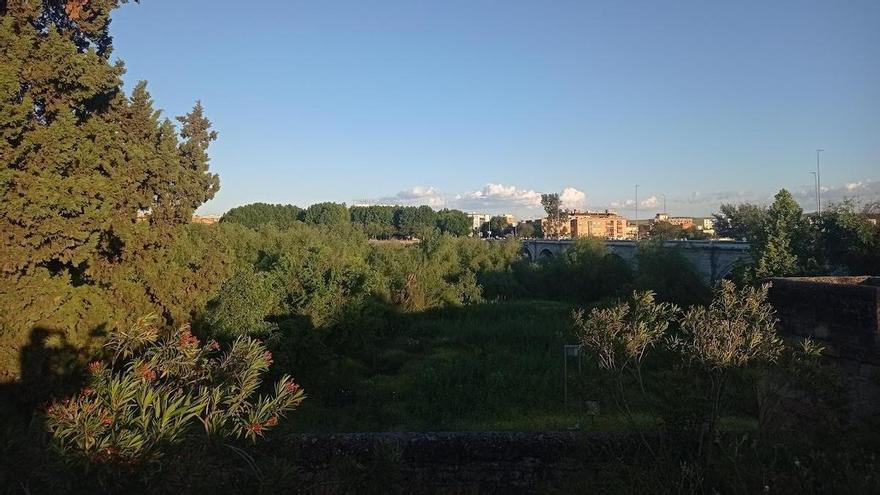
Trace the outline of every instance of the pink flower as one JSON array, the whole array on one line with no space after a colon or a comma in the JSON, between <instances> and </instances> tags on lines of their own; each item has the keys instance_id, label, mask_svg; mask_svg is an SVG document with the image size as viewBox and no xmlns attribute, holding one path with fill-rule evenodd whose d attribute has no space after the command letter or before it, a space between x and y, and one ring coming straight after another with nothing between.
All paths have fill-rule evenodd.
<instances>
[{"instance_id":1,"label":"pink flower","mask_svg":"<svg viewBox=\"0 0 880 495\"><path fill-rule=\"evenodd\" d=\"M278 420L277 416L272 416L266 421L265 426L268 427L273 427L277 425L278 424Z\"/></svg>"},{"instance_id":2,"label":"pink flower","mask_svg":"<svg viewBox=\"0 0 880 495\"><path fill-rule=\"evenodd\" d=\"M200 342L198 338L193 335L189 330L185 330L185 331L181 333L179 340L179 345L182 347L193 347L199 345Z\"/></svg>"},{"instance_id":3,"label":"pink flower","mask_svg":"<svg viewBox=\"0 0 880 495\"><path fill-rule=\"evenodd\" d=\"M155 373L146 362L137 367L136 372L141 378L148 382L154 381L157 377L156 373Z\"/></svg>"},{"instance_id":4,"label":"pink flower","mask_svg":"<svg viewBox=\"0 0 880 495\"><path fill-rule=\"evenodd\" d=\"M263 358L267 365L267 366L272 364L273 362L273 357L270 351L266 350L263 354Z\"/></svg>"},{"instance_id":5,"label":"pink flower","mask_svg":"<svg viewBox=\"0 0 880 495\"><path fill-rule=\"evenodd\" d=\"M284 387L286 391L291 393L295 393L301 389L300 385L299 385L294 382L290 381L286 383L285 383Z\"/></svg>"},{"instance_id":6,"label":"pink flower","mask_svg":"<svg viewBox=\"0 0 880 495\"><path fill-rule=\"evenodd\" d=\"M88 364L88 369L90 373L94 375L99 373L103 370L104 366L100 361L93 361Z\"/></svg>"},{"instance_id":7,"label":"pink flower","mask_svg":"<svg viewBox=\"0 0 880 495\"><path fill-rule=\"evenodd\" d=\"M215 350L215 351L220 349L220 345L216 340L210 339L207 344L210 349Z\"/></svg>"}]
</instances>

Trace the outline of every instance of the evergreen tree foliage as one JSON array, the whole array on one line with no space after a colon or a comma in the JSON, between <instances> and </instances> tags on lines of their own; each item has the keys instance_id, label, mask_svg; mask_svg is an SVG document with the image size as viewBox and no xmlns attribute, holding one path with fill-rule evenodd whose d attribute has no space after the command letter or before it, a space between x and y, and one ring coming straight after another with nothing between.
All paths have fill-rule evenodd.
<instances>
[{"instance_id":1,"label":"evergreen tree foliage","mask_svg":"<svg viewBox=\"0 0 880 495\"><path fill-rule=\"evenodd\" d=\"M753 243L753 250L756 260L753 275L759 279L768 277L802 275L810 272L811 265L815 264L815 259L811 257L811 245L810 227L803 215L803 211L788 191L783 189L776 194L774 204L768 209L763 236Z\"/></svg>"},{"instance_id":2,"label":"evergreen tree foliage","mask_svg":"<svg viewBox=\"0 0 880 495\"><path fill-rule=\"evenodd\" d=\"M304 222L315 225L335 225L339 226L348 224L350 221L350 214L345 204L328 202L318 203L309 206L304 212L302 218Z\"/></svg>"},{"instance_id":3,"label":"evergreen tree foliage","mask_svg":"<svg viewBox=\"0 0 880 495\"><path fill-rule=\"evenodd\" d=\"M290 227L296 223L301 221L303 216L303 210L295 205L267 204L268 203L253 203L246 205L232 208L223 215L220 220L221 223L234 223L242 225L249 228L256 229L263 225L271 224L281 229L285 229Z\"/></svg>"},{"instance_id":4,"label":"evergreen tree foliage","mask_svg":"<svg viewBox=\"0 0 880 495\"><path fill-rule=\"evenodd\" d=\"M183 259L210 256L209 252L179 251L179 240L195 208L212 197L220 185L217 176L208 172L207 147L217 137L198 102L191 113L179 118L180 132L154 108L145 83L139 83L128 97L122 92L123 63L111 61L110 12L120 3L114 0L40 1L13 0L3 3L0 25L0 200L0 288L1 368L15 377L13 360L33 327L50 328L66 333L74 345L85 346L92 329L111 326L130 318L132 306L151 310L169 319L178 319L211 293L210 278L223 268L205 260ZM178 281L184 284L175 288L160 289ZM160 287L148 286L158 280Z\"/></svg>"}]
</instances>

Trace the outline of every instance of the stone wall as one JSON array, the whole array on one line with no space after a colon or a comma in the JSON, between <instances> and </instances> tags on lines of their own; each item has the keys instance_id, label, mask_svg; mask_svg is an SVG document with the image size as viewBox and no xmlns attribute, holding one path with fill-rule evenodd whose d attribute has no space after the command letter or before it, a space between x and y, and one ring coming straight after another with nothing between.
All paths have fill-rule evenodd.
<instances>
[{"instance_id":1,"label":"stone wall","mask_svg":"<svg viewBox=\"0 0 880 495\"><path fill-rule=\"evenodd\" d=\"M389 432L385 433L312 434L296 435L272 441L272 448L292 453L301 476L303 491L309 493L524 493L554 486L570 486L580 481L601 480L603 471L619 465L620 459L637 462L644 454L636 437L624 434L557 432L532 433L528 432L406 433Z\"/></svg>"},{"instance_id":2,"label":"stone wall","mask_svg":"<svg viewBox=\"0 0 880 495\"><path fill-rule=\"evenodd\" d=\"M827 344L841 358L880 363L878 352L880 348L880 277L818 277L770 278L771 288L768 298L778 313L780 331L785 334L818 339Z\"/></svg>"},{"instance_id":3,"label":"stone wall","mask_svg":"<svg viewBox=\"0 0 880 495\"><path fill-rule=\"evenodd\" d=\"M818 277L772 278L769 299L777 312L780 333L789 338L813 338L826 347L826 361L834 364L841 373L845 386L850 417L855 420L876 419L880 413L880 277Z\"/></svg>"}]
</instances>

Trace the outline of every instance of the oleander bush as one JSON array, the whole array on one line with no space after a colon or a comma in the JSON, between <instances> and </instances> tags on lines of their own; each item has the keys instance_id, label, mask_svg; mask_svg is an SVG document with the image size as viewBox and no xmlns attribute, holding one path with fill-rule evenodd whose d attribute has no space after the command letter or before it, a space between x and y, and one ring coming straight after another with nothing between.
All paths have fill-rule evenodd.
<instances>
[{"instance_id":1,"label":"oleander bush","mask_svg":"<svg viewBox=\"0 0 880 495\"><path fill-rule=\"evenodd\" d=\"M46 426L51 435L51 446L65 463L91 468L96 465L137 467L160 461L167 449L199 435L215 442L229 437L254 441L261 437L301 404L305 397L302 388L285 374L275 384L271 393L261 393L264 376L272 363L272 355L261 342L249 337L240 337L224 352L216 341L202 342L185 326L164 335L155 325L156 317L145 317L129 328L111 333L105 348L113 356L108 360L91 362L88 367L90 377L87 385L75 396L51 402L45 413Z\"/></svg>"}]
</instances>

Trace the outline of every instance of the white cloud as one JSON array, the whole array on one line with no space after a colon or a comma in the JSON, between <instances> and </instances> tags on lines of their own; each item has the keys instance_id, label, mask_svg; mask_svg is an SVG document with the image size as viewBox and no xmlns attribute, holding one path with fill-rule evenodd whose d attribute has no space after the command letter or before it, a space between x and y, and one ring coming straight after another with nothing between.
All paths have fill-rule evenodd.
<instances>
[{"instance_id":1,"label":"white cloud","mask_svg":"<svg viewBox=\"0 0 880 495\"><path fill-rule=\"evenodd\" d=\"M864 187L864 182L860 181L858 182L848 183L844 185L844 188L848 191L854 191L866 188Z\"/></svg>"},{"instance_id":2,"label":"white cloud","mask_svg":"<svg viewBox=\"0 0 880 495\"><path fill-rule=\"evenodd\" d=\"M635 207L635 200L631 199L620 201L613 201L609 203L609 207L615 209L629 209Z\"/></svg>"},{"instance_id":3,"label":"white cloud","mask_svg":"<svg viewBox=\"0 0 880 495\"><path fill-rule=\"evenodd\" d=\"M534 218L542 216L541 193L535 190L497 183L488 183L482 189L451 195L443 194L437 187L417 186L389 196L358 200L355 204L416 205L427 205L437 208L454 208L469 212L496 214L511 213L521 218ZM565 187L560 195L560 199L564 207L582 209L586 207L586 193L572 187Z\"/></svg>"},{"instance_id":4,"label":"white cloud","mask_svg":"<svg viewBox=\"0 0 880 495\"><path fill-rule=\"evenodd\" d=\"M435 187L417 186L399 192L395 195L357 201L358 204L374 204L412 206L427 205L436 208L440 208L444 206L446 202L444 195Z\"/></svg>"},{"instance_id":5,"label":"white cloud","mask_svg":"<svg viewBox=\"0 0 880 495\"><path fill-rule=\"evenodd\" d=\"M852 199L862 203L873 201L880 200L880 181L870 180L861 180L845 183L840 185L821 188L822 194L821 198L823 206L830 203L843 201L845 199ZM805 188L804 194L795 194L795 197L807 208L813 205L812 201L815 201L815 188Z\"/></svg>"},{"instance_id":6,"label":"white cloud","mask_svg":"<svg viewBox=\"0 0 880 495\"><path fill-rule=\"evenodd\" d=\"M705 193L696 192L686 197L673 199L670 203L686 206L700 211L716 211L721 203L730 203L737 204L747 202L765 206L771 204L778 189L771 191L762 192L744 191L725 191ZM829 186L822 186L821 191L821 198L823 206L849 199L864 203L880 199L880 181L869 180L865 179ZM792 195L805 211L815 211L815 184L809 184L796 187L788 188Z\"/></svg>"},{"instance_id":7,"label":"white cloud","mask_svg":"<svg viewBox=\"0 0 880 495\"><path fill-rule=\"evenodd\" d=\"M584 192L572 187L565 187L560 195L560 200L562 208L567 209L577 209L581 210L586 208L586 195Z\"/></svg>"},{"instance_id":8,"label":"white cloud","mask_svg":"<svg viewBox=\"0 0 880 495\"><path fill-rule=\"evenodd\" d=\"M451 206L467 211L474 211L494 213L513 212L522 212L541 208L541 193L530 189L521 189L511 185L507 186L496 183L490 183L479 190L457 195L449 202Z\"/></svg>"},{"instance_id":9,"label":"white cloud","mask_svg":"<svg viewBox=\"0 0 880 495\"><path fill-rule=\"evenodd\" d=\"M436 209L447 207L465 211L492 214L511 213L520 218L536 218L544 215L540 201L541 191L498 183L489 183L480 189L456 194L445 194L436 187L426 186L416 186L389 196L360 201L364 204L414 205L429 205ZM708 215L712 212L716 212L722 203L739 203L748 202L763 205L770 205L778 188L761 192L745 190L726 190L710 192L696 191L687 195L668 198L668 207L672 215ZM845 198L851 198L863 203L880 199L880 181L862 179L823 188L822 199L823 205L841 201ZM587 194L573 187L565 187L559 195L564 208L587 209ZM812 184L789 189L804 209L809 212L815 210L815 190ZM635 212L635 202L632 198L609 202L606 207L630 216ZM640 217L653 214L660 203L656 194L639 201Z\"/></svg>"}]
</instances>

